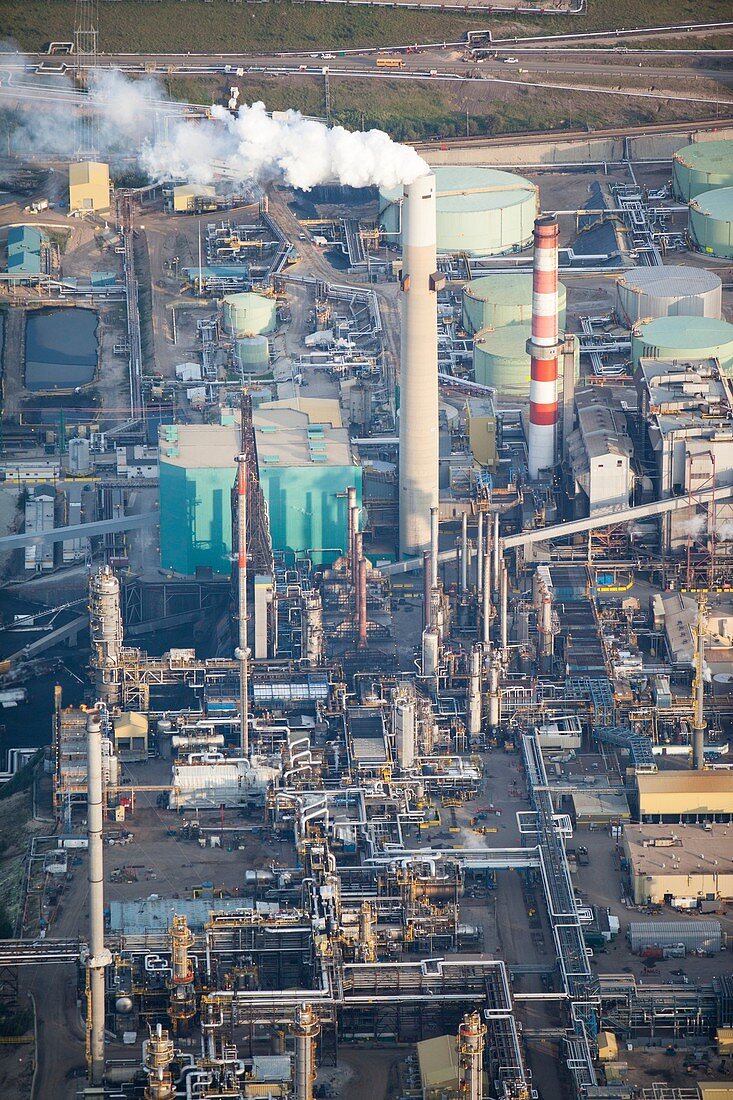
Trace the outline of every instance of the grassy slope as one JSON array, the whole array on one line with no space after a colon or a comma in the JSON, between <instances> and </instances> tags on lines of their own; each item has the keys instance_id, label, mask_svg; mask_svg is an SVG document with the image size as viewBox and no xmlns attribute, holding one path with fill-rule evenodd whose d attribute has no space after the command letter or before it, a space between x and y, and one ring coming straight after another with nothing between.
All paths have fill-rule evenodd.
<instances>
[{"instance_id":1,"label":"grassy slope","mask_svg":"<svg viewBox=\"0 0 733 1100\"><path fill-rule=\"evenodd\" d=\"M357 79L331 80L332 119L351 128L380 127L397 139L410 141L438 137L465 136L467 109L469 134L495 134L542 130L561 130L584 124L594 127L710 117L710 107L662 100L634 100L587 92L571 94L564 91L517 88L467 81L459 85L436 84L430 81L361 81ZM244 76L238 79L243 101L263 100L270 109L296 108L309 115L322 116L325 111L323 81L308 77L291 77L286 83L276 78ZM200 103L222 102L225 90L222 81L191 81L175 77L167 82L172 96Z\"/></svg>"},{"instance_id":2,"label":"grassy slope","mask_svg":"<svg viewBox=\"0 0 733 1100\"><path fill-rule=\"evenodd\" d=\"M540 28L547 32L650 26L687 21L708 22L731 18L728 0L653 0L643 5L634 0L588 0L588 13L578 18L529 18L508 22L506 17L472 16L307 3L274 2L237 4L219 0L204 4L201 0L160 0L156 3L122 0L114 3L102 1L99 6L99 49L105 51L247 51L318 46L336 48L364 45L459 38L465 30L491 26L495 33L534 34ZM0 27L5 38L13 38L23 49L43 50L50 40L70 40L74 23L75 0L0 0Z\"/></svg>"}]
</instances>

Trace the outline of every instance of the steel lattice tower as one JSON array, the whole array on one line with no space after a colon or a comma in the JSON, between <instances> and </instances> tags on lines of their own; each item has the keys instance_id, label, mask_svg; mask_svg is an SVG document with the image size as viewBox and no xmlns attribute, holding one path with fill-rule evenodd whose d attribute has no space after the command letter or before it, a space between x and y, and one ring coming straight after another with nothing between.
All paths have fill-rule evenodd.
<instances>
[{"instance_id":1,"label":"steel lattice tower","mask_svg":"<svg viewBox=\"0 0 733 1100\"><path fill-rule=\"evenodd\" d=\"M74 30L73 40L74 46L74 70L76 83L80 90L88 85L88 73L97 66L98 42L98 0L76 0L75 5ZM93 157L97 153L98 136L94 116L82 107L77 112L76 139L76 152L79 157Z\"/></svg>"}]
</instances>

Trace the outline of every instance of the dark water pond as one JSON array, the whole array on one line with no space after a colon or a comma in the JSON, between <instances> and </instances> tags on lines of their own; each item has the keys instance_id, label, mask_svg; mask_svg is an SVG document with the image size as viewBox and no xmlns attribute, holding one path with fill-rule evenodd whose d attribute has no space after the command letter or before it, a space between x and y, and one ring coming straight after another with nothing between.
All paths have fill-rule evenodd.
<instances>
[{"instance_id":1,"label":"dark water pond","mask_svg":"<svg viewBox=\"0 0 733 1100\"><path fill-rule=\"evenodd\" d=\"M74 388L92 381L96 370L98 351L98 316L94 310L75 308L52 308L33 312L27 317L25 339L25 371L26 387L32 391Z\"/></svg>"}]
</instances>

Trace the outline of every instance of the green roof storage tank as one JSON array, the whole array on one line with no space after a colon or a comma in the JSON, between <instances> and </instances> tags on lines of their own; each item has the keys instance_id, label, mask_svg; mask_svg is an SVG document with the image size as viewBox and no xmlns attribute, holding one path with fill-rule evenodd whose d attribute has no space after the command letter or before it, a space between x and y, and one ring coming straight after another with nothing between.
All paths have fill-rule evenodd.
<instances>
[{"instance_id":1,"label":"green roof storage tank","mask_svg":"<svg viewBox=\"0 0 733 1100\"><path fill-rule=\"evenodd\" d=\"M528 400L530 381L530 359L526 351L526 344L531 334L531 325L526 323L505 326L499 329L485 328L476 333L474 345L474 366L475 382L496 388L498 397L519 400Z\"/></svg>"},{"instance_id":2,"label":"green roof storage tank","mask_svg":"<svg viewBox=\"0 0 733 1100\"><path fill-rule=\"evenodd\" d=\"M640 322L631 329L631 352L634 365L638 365L642 356L654 358L683 360L715 357L719 360L721 368L725 373L733 373L733 325L721 320L711 318L682 316L662 318Z\"/></svg>"},{"instance_id":3,"label":"green roof storage tank","mask_svg":"<svg viewBox=\"0 0 733 1100\"><path fill-rule=\"evenodd\" d=\"M236 353L243 372L259 374L265 373L269 367L269 342L266 336L262 335L247 337L236 340Z\"/></svg>"},{"instance_id":4,"label":"green roof storage tank","mask_svg":"<svg viewBox=\"0 0 733 1100\"><path fill-rule=\"evenodd\" d=\"M502 273L480 277L466 284L463 290L463 326L471 336L484 328L500 328L509 324L531 322L532 289L533 277L531 273ZM558 283L559 332L564 332L567 293L564 284Z\"/></svg>"},{"instance_id":5,"label":"green roof storage tank","mask_svg":"<svg viewBox=\"0 0 733 1100\"><path fill-rule=\"evenodd\" d=\"M537 187L521 176L491 168L475 167L436 167L435 172L437 183L437 247L439 252L447 253L464 252L470 255L497 255L526 248L532 240L534 220L538 210ZM379 190L379 218L389 236L389 242L400 243L402 187Z\"/></svg>"},{"instance_id":6,"label":"green roof storage tank","mask_svg":"<svg viewBox=\"0 0 733 1100\"><path fill-rule=\"evenodd\" d=\"M673 155L674 192L677 197L687 202L710 189L733 186L733 140L720 140L716 141L702 141L685 147Z\"/></svg>"},{"instance_id":7,"label":"green roof storage tank","mask_svg":"<svg viewBox=\"0 0 733 1100\"><path fill-rule=\"evenodd\" d=\"M223 300L223 325L227 335L238 337L266 334L275 331L277 320L275 299L251 292L244 292L225 296Z\"/></svg>"},{"instance_id":8,"label":"green roof storage tank","mask_svg":"<svg viewBox=\"0 0 733 1100\"><path fill-rule=\"evenodd\" d=\"M702 193L690 202L688 221L688 226L690 237L699 251L722 259L733 259L733 186L715 189Z\"/></svg>"}]
</instances>

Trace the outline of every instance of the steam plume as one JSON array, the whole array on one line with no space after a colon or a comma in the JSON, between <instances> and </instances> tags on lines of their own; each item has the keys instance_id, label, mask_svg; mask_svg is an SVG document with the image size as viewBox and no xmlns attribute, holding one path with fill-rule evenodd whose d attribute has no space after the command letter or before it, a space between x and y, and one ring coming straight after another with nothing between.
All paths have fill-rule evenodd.
<instances>
[{"instance_id":1,"label":"steam plume","mask_svg":"<svg viewBox=\"0 0 733 1100\"><path fill-rule=\"evenodd\" d=\"M88 74L88 94L80 93L70 81L53 78L55 95L44 101L42 111L30 101L11 138L14 152L74 156L78 142L75 121L79 108L93 119L96 146L100 155L138 153L141 166L154 181L184 179L194 183L210 183L222 177L236 184L279 182L307 191L318 184L335 182L355 187L371 185L390 187L412 182L430 170L414 149L396 143L383 131L354 132L306 118L295 109L270 117L262 102L242 106L235 115L222 106L213 106L210 117L194 121L184 118L185 105L169 99L154 78L131 80L115 70L97 69ZM27 86L17 82L0 90L0 96L22 100Z\"/></svg>"},{"instance_id":2,"label":"steam plume","mask_svg":"<svg viewBox=\"0 0 733 1100\"><path fill-rule=\"evenodd\" d=\"M298 111L290 110L274 118L268 115L262 102L243 105L235 115L216 105L212 110L212 118L197 124L177 122L168 141L147 145L142 154L142 164L153 180L183 178L196 183L211 183L222 174L239 182L253 179L258 182L277 181L306 191L321 183L335 182L355 187L373 185L392 187L411 182L429 171L428 166L413 149L397 144L383 131L353 132L338 126L330 128L320 122L304 118Z\"/></svg>"}]
</instances>

